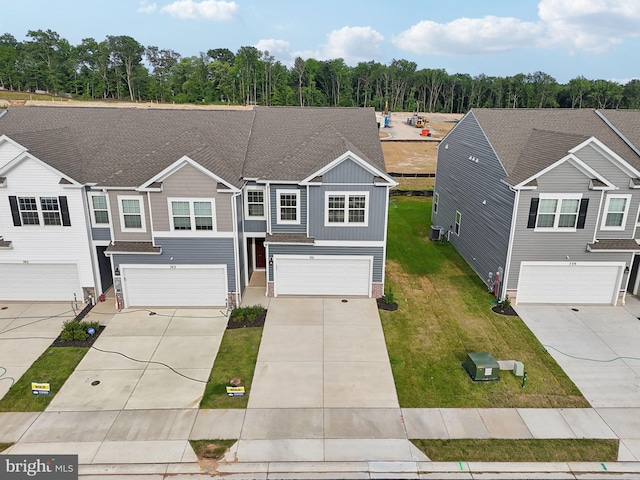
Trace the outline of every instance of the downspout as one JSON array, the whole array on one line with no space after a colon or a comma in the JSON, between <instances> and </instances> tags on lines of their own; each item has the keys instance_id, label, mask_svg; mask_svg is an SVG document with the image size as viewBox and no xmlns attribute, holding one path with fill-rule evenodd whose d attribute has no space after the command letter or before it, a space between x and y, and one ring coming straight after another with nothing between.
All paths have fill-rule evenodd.
<instances>
[{"instance_id":1,"label":"downspout","mask_svg":"<svg viewBox=\"0 0 640 480\"><path fill-rule=\"evenodd\" d=\"M237 204L237 198L242 194L242 190L238 192L234 192L231 198L233 229L234 266L236 274L235 276L236 292L236 307L240 306L242 295L240 291L240 275L244 273L240 271L240 267L238 245L239 236L237 220L238 219Z\"/></svg>"},{"instance_id":2,"label":"downspout","mask_svg":"<svg viewBox=\"0 0 640 480\"><path fill-rule=\"evenodd\" d=\"M512 213L512 220L510 230L510 234L505 267L503 278L503 282L499 300L500 301L505 300L507 293L507 288L510 272L511 260L517 220L517 214L520 198L520 190L509 186L509 190L515 193L513 210Z\"/></svg>"}]
</instances>

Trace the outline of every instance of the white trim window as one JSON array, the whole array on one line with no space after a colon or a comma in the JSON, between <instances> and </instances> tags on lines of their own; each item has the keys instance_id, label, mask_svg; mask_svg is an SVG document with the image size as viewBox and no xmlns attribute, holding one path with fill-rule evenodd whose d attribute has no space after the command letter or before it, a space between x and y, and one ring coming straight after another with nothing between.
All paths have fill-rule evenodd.
<instances>
[{"instance_id":1,"label":"white trim window","mask_svg":"<svg viewBox=\"0 0 640 480\"><path fill-rule=\"evenodd\" d=\"M296 189L276 189L277 207L277 222L280 224L301 224L300 215L300 191Z\"/></svg>"},{"instance_id":2,"label":"white trim window","mask_svg":"<svg viewBox=\"0 0 640 480\"><path fill-rule=\"evenodd\" d=\"M607 196L605 204L603 218L601 226L601 230L624 230L631 201L631 194L613 194Z\"/></svg>"},{"instance_id":3,"label":"white trim window","mask_svg":"<svg viewBox=\"0 0 640 480\"><path fill-rule=\"evenodd\" d=\"M60 205L57 197L40 197L38 203L38 198L34 197L18 197L18 203L22 225L33 225L58 226L62 225Z\"/></svg>"},{"instance_id":4,"label":"white trim window","mask_svg":"<svg viewBox=\"0 0 640 480\"><path fill-rule=\"evenodd\" d=\"M582 196L580 194L574 195L548 195L540 194L535 229L549 230L575 231L577 226L581 200Z\"/></svg>"},{"instance_id":5,"label":"white trim window","mask_svg":"<svg viewBox=\"0 0 640 480\"><path fill-rule=\"evenodd\" d=\"M457 210L455 216L454 233L458 236L460 235L461 219L461 213L458 211Z\"/></svg>"},{"instance_id":6,"label":"white trim window","mask_svg":"<svg viewBox=\"0 0 640 480\"><path fill-rule=\"evenodd\" d=\"M365 191L357 192L350 192L328 191L325 194L325 226L368 226L369 192Z\"/></svg>"},{"instance_id":7,"label":"white trim window","mask_svg":"<svg viewBox=\"0 0 640 480\"><path fill-rule=\"evenodd\" d=\"M40 221L39 216L37 199L34 197L18 197L18 203L21 220L23 225L40 225Z\"/></svg>"},{"instance_id":8,"label":"white trim window","mask_svg":"<svg viewBox=\"0 0 640 480\"><path fill-rule=\"evenodd\" d=\"M255 187L251 186L246 188L245 195L245 204L246 218L254 220L262 220L266 219L265 212L265 189L262 187Z\"/></svg>"},{"instance_id":9,"label":"white trim window","mask_svg":"<svg viewBox=\"0 0 640 480\"><path fill-rule=\"evenodd\" d=\"M107 196L105 194L89 193L89 200L92 225L96 227L109 227L109 216Z\"/></svg>"},{"instance_id":10,"label":"white trim window","mask_svg":"<svg viewBox=\"0 0 640 480\"><path fill-rule=\"evenodd\" d=\"M215 199L170 198L168 198L168 203L170 223L171 230L180 231L216 231L215 212Z\"/></svg>"},{"instance_id":11,"label":"white trim window","mask_svg":"<svg viewBox=\"0 0 640 480\"><path fill-rule=\"evenodd\" d=\"M118 196L121 230L124 232L146 232L145 216L144 212L143 197L139 196Z\"/></svg>"},{"instance_id":12,"label":"white trim window","mask_svg":"<svg viewBox=\"0 0 640 480\"><path fill-rule=\"evenodd\" d=\"M438 213L439 195L438 193L434 193L433 202L433 210L436 215Z\"/></svg>"}]
</instances>

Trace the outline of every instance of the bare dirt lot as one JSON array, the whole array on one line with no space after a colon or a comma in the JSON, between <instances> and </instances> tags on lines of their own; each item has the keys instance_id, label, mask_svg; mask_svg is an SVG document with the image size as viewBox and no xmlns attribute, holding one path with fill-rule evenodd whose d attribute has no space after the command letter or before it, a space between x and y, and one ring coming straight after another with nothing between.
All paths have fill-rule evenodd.
<instances>
[{"instance_id":1,"label":"bare dirt lot","mask_svg":"<svg viewBox=\"0 0 640 480\"><path fill-rule=\"evenodd\" d=\"M391 113L390 127L381 127L380 134L382 147L388 172L409 173L435 173L436 169L437 149L439 142L455 125L462 115L458 114L423 114L428 119L425 128L431 133L428 137L421 135L422 129L406 124L407 118L411 117L412 113ZM406 183L405 188L423 187L427 188L428 184L433 185L433 179L408 179L401 181L401 185Z\"/></svg>"}]
</instances>

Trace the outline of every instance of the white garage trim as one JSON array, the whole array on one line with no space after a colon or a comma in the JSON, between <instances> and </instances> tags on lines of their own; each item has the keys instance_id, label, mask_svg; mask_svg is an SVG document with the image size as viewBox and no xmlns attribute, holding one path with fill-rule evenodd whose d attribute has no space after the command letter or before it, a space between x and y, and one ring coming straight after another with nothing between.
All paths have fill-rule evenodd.
<instances>
[{"instance_id":1,"label":"white garage trim","mask_svg":"<svg viewBox=\"0 0 640 480\"><path fill-rule=\"evenodd\" d=\"M83 293L79 279L77 263L2 263L0 267L0 299L14 301L75 301L84 302Z\"/></svg>"},{"instance_id":2,"label":"white garage trim","mask_svg":"<svg viewBox=\"0 0 640 480\"><path fill-rule=\"evenodd\" d=\"M366 296L371 297L371 285L373 265L373 256L306 255L273 255L274 296L283 295L351 296Z\"/></svg>"},{"instance_id":3,"label":"white garage trim","mask_svg":"<svg viewBox=\"0 0 640 480\"><path fill-rule=\"evenodd\" d=\"M122 289L126 307L145 306L196 306L200 307L225 306L227 299L227 265L169 265L119 264L122 280Z\"/></svg>"},{"instance_id":4,"label":"white garage trim","mask_svg":"<svg viewBox=\"0 0 640 480\"><path fill-rule=\"evenodd\" d=\"M625 266L625 262L521 262L516 299L516 303L587 304L616 304Z\"/></svg>"}]
</instances>

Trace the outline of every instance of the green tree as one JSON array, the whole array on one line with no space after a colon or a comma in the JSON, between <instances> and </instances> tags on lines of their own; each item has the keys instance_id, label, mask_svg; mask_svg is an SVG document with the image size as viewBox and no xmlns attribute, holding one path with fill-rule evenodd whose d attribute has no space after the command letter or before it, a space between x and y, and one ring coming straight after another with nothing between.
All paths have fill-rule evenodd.
<instances>
[{"instance_id":1,"label":"green tree","mask_svg":"<svg viewBox=\"0 0 640 480\"><path fill-rule=\"evenodd\" d=\"M139 43L132 37L123 35L121 36L107 36L107 40L111 53L111 58L112 64L118 71L123 79L125 80L129 95L131 101L135 100L134 72L141 66L142 56L145 51L144 46Z\"/></svg>"}]
</instances>

